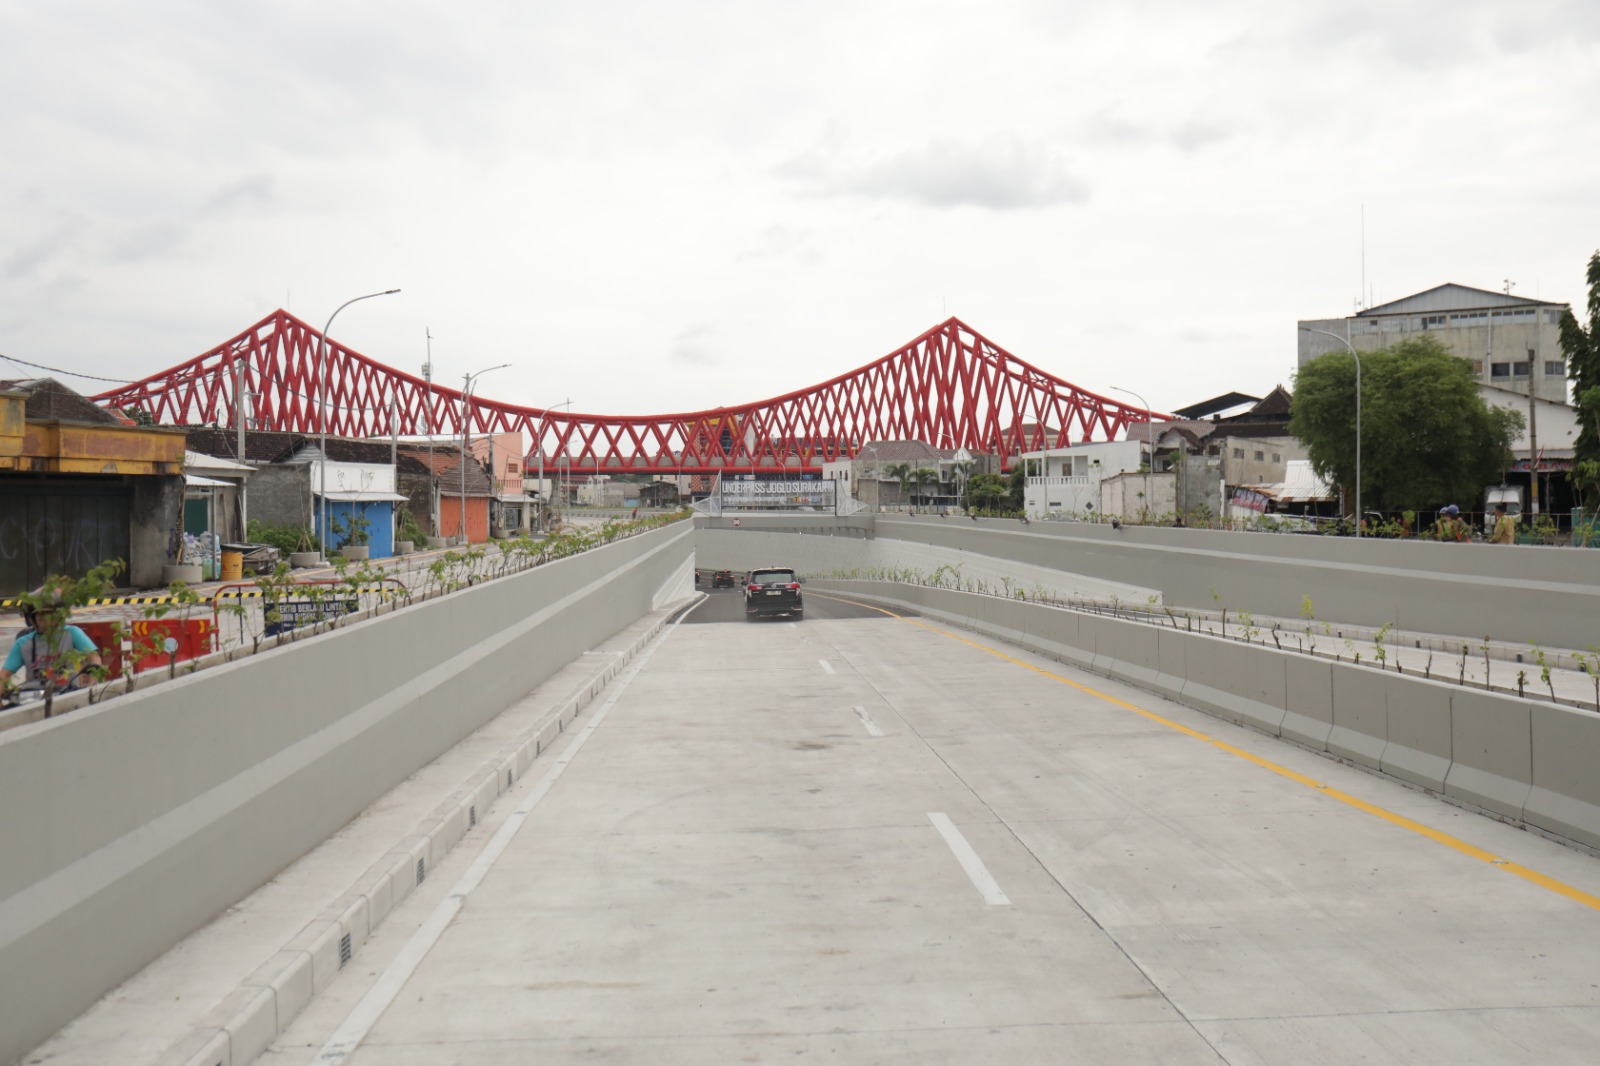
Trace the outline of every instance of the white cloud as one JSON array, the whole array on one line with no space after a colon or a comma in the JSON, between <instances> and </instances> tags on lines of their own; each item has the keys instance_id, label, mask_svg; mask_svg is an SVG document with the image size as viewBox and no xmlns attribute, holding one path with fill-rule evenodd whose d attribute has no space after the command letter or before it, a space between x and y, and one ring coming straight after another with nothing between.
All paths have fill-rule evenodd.
<instances>
[{"instance_id":1,"label":"white cloud","mask_svg":"<svg viewBox=\"0 0 1600 1066\"><path fill-rule=\"evenodd\" d=\"M715 331L709 324L700 323L688 327L678 333L674 338L668 353L670 361L693 366L716 366L721 362L721 358L715 351L711 339Z\"/></svg>"},{"instance_id":2,"label":"white cloud","mask_svg":"<svg viewBox=\"0 0 1600 1066\"><path fill-rule=\"evenodd\" d=\"M857 162L840 162L814 155L794 160L780 169L780 173L798 179L818 193L905 202L912 205L936 208L973 206L999 210L1025 209L1086 202L1090 193L1087 183L1073 172L1058 152L1011 137L999 137L980 142L964 142L938 136L920 147Z\"/></svg>"}]
</instances>

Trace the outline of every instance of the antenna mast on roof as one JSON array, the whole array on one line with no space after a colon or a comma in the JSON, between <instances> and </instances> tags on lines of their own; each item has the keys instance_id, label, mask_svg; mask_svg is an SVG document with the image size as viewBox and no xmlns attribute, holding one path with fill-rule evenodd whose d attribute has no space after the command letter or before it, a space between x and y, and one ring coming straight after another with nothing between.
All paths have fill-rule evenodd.
<instances>
[{"instance_id":1,"label":"antenna mast on roof","mask_svg":"<svg viewBox=\"0 0 1600 1066\"><path fill-rule=\"evenodd\" d=\"M1365 309L1360 301L1368 296L1368 292L1366 276L1364 202L1360 208L1360 244L1361 266L1361 282L1358 299L1358 310Z\"/></svg>"}]
</instances>

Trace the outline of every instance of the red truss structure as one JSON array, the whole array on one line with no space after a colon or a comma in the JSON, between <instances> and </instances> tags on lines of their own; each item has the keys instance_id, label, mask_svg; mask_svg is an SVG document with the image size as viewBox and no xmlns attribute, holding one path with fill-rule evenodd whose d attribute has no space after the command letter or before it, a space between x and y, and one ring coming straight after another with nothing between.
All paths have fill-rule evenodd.
<instances>
[{"instance_id":1,"label":"red truss structure","mask_svg":"<svg viewBox=\"0 0 1600 1066\"><path fill-rule=\"evenodd\" d=\"M122 410L140 408L165 425L237 425L240 388L247 399L248 427L360 438L463 433L522 432L530 442L529 465L543 456L544 466L626 473L819 473L824 462L853 456L869 441L917 439L934 446L997 454L1005 467L1021 452L1118 437L1130 424L1162 417L1082 389L1014 357L953 317L876 361L812 387L742 406L664 415L604 415L516 406L462 393L377 362L332 340L323 348L318 330L281 309L243 333L192 360L92 399Z\"/></svg>"}]
</instances>

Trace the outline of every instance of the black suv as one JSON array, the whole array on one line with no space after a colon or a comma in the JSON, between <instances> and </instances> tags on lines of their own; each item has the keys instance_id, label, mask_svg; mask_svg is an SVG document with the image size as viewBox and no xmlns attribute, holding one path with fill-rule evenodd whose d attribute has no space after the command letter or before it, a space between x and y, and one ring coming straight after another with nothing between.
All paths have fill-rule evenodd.
<instances>
[{"instance_id":1,"label":"black suv","mask_svg":"<svg viewBox=\"0 0 1600 1066\"><path fill-rule=\"evenodd\" d=\"M802 618L803 606L800 582L792 568L766 567L751 570L746 581L744 594L747 619L753 620L763 615L785 614L797 619Z\"/></svg>"},{"instance_id":2,"label":"black suv","mask_svg":"<svg viewBox=\"0 0 1600 1066\"><path fill-rule=\"evenodd\" d=\"M731 571L727 570L718 570L713 572L711 584L712 589L725 587L730 589L734 587L735 582Z\"/></svg>"}]
</instances>

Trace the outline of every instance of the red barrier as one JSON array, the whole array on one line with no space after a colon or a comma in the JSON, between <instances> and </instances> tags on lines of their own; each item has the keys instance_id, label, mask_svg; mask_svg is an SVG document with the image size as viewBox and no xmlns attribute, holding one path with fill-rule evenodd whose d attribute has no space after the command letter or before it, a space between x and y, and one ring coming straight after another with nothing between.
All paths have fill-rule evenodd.
<instances>
[{"instance_id":1,"label":"red barrier","mask_svg":"<svg viewBox=\"0 0 1600 1066\"><path fill-rule=\"evenodd\" d=\"M119 629L120 623L101 621L76 621L72 623L84 632L95 644L107 673L107 680L120 677L123 673L123 656Z\"/></svg>"},{"instance_id":2,"label":"red barrier","mask_svg":"<svg viewBox=\"0 0 1600 1066\"><path fill-rule=\"evenodd\" d=\"M135 668L140 672L171 663L200 658L214 650L215 628L209 619L143 619L132 622ZM170 655L165 643L169 639L174 642Z\"/></svg>"}]
</instances>

